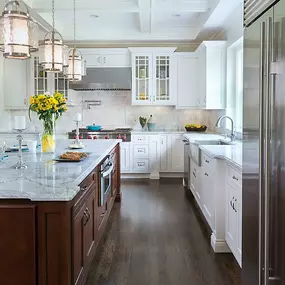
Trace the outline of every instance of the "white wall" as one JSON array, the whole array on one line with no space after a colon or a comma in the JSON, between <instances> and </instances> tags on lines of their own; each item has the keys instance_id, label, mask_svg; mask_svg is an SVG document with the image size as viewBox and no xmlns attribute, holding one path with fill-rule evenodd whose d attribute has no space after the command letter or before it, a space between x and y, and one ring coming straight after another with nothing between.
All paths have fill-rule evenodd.
<instances>
[{"instance_id":1,"label":"white wall","mask_svg":"<svg viewBox=\"0 0 285 285\"><path fill-rule=\"evenodd\" d=\"M223 29L225 30L225 33L227 41L228 46L230 46L240 38L243 36L243 7L241 4L228 18L223 25Z\"/></svg>"}]
</instances>

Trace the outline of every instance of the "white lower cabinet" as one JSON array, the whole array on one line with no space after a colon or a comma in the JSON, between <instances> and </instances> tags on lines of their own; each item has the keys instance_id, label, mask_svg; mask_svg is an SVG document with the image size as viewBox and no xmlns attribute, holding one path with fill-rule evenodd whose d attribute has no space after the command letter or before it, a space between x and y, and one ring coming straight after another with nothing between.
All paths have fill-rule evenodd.
<instances>
[{"instance_id":1,"label":"white lower cabinet","mask_svg":"<svg viewBox=\"0 0 285 285\"><path fill-rule=\"evenodd\" d=\"M193 195L212 231L211 240L211 245L215 253L232 252L241 267L242 258L242 173L229 163L222 159L217 159L210 153L202 149L200 156L197 152L199 149L196 144L190 144L190 151L191 155L190 164L190 189ZM195 160L197 157L202 160L199 167Z\"/></svg>"},{"instance_id":2,"label":"white lower cabinet","mask_svg":"<svg viewBox=\"0 0 285 285\"><path fill-rule=\"evenodd\" d=\"M202 211L204 212L205 217L209 224L211 228L213 228L214 210L215 210L214 199L214 185L213 181L214 177L214 170L209 167L204 165L201 169L201 176L200 174L201 182L201 187L202 203L203 207Z\"/></svg>"},{"instance_id":3,"label":"white lower cabinet","mask_svg":"<svg viewBox=\"0 0 285 285\"><path fill-rule=\"evenodd\" d=\"M195 197L198 204L201 206L201 196L200 177L200 169L194 160L191 159L190 162L190 189Z\"/></svg>"},{"instance_id":4,"label":"white lower cabinet","mask_svg":"<svg viewBox=\"0 0 285 285\"><path fill-rule=\"evenodd\" d=\"M168 135L160 135L160 169L162 172L166 172L168 167L167 164L168 159L167 156L168 151L167 140Z\"/></svg>"},{"instance_id":5,"label":"white lower cabinet","mask_svg":"<svg viewBox=\"0 0 285 285\"><path fill-rule=\"evenodd\" d=\"M184 170L184 144L182 140L182 135L178 134L172 134L168 136L168 148L167 146L168 154L168 172L183 172Z\"/></svg>"},{"instance_id":6,"label":"white lower cabinet","mask_svg":"<svg viewBox=\"0 0 285 285\"><path fill-rule=\"evenodd\" d=\"M226 204L226 241L238 262L241 266L242 248L242 207L241 174L230 166L227 166L228 174L226 184L226 195L227 199Z\"/></svg>"},{"instance_id":7,"label":"white lower cabinet","mask_svg":"<svg viewBox=\"0 0 285 285\"><path fill-rule=\"evenodd\" d=\"M159 172L168 173L183 173L184 169L184 145L182 141L183 137L183 134L153 134L149 133L145 135L132 135L132 142L128 143L121 143L121 172L124 173L143 173L141 174L150 173L152 178L159 178Z\"/></svg>"},{"instance_id":8,"label":"white lower cabinet","mask_svg":"<svg viewBox=\"0 0 285 285\"><path fill-rule=\"evenodd\" d=\"M125 142L120 144L120 158L121 168L121 172L124 173L130 172L131 168L131 162L130 164L131 159L130 154L131 144Z\"/></svg>"}]
</instances>

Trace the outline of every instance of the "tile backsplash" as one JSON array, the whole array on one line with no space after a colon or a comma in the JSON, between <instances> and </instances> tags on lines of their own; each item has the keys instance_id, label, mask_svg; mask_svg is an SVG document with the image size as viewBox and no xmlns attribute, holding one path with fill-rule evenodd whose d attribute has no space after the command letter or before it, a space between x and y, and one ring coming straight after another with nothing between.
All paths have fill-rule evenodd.
<instances>
[{"instance_id":1,"label":"tile backsplash","mask_svg":"<svg viewBox=\"0 0 285 285\"><path fill-rule=\"evenodd\" d=\"M76 113L83 112L83 120L82 125L99 124L106 127L121 126L130 126L135 129L140 129L139 119L138 121L139 116L143 116L147 118L151 115L153 115L157 128L172 129L183 128L186 123L191 123L204 124L208 126L210 130L214 130L214 125L219 116L223 115L225 111L209 110L178 110L173 107L141 106L131 106L131 92L113 91L70 91L70 98L73 103L74 107L69 107L68 112L63 115L58 121L57 126L57 132L65 132L75 128L75 124L73 120ZM28 118L28 111L1 111L0 118L0 131L5 131L12 130L12 124L13 116L25 114ZM38 121L34 113L32 116L32 122L28 122L28 129L31 131L41 131L42 123ZM87 108L86 100L96 100L101 101L101 105Z\"/></svg>"}]
</instances>

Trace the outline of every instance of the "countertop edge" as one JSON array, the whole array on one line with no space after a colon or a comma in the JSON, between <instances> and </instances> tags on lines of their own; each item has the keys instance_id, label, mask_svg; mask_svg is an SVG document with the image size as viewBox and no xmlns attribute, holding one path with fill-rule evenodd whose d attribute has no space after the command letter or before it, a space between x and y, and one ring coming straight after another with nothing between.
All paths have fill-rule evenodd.
<instances>
[{"instance_id":1,"label":"countertop edge","mask_svg":"<svg viewBox=\"0 0 285 285\"><path fill-rule=\"evenodd\" d=\"M215 159L219 159L223 160L228 164L229 164L235 168L237 170L241 172L242 172L242 166L237 163L234 161L225 156L221 155L217 155L214 153L210 151L202 145L197 146L203 151L208 154L211 158Z\"/></svg>"}]
</instances>

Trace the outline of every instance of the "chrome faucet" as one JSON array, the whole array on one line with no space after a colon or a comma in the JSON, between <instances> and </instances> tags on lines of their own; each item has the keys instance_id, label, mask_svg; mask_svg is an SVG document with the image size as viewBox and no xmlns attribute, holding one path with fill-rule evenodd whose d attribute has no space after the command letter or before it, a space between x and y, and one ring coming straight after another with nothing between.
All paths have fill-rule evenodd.
<instances>
[{"instance_id":1,"label":"chrome faucet","mask_svg":"<svg viewBox=\"0 0 285 285\"><path fill-rule=\"evenodd\" d=\"M217 120L215 127L220 127L221 123L222 120L228 118L231 122L231 136L230 134L231 141L234 141L235 140L234 127L234 123L232 118L226 115L222 116Z\"/></svg>"}]
</instances>

